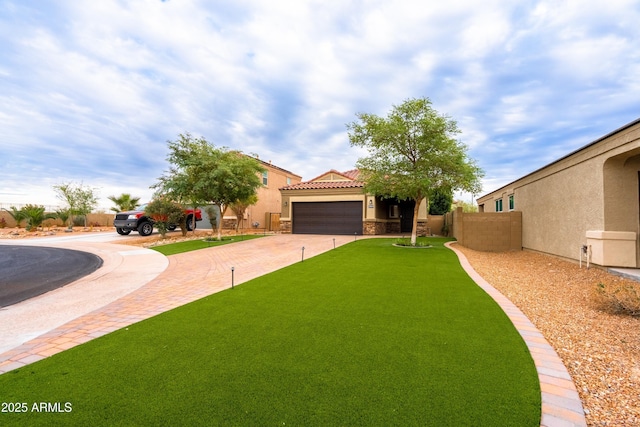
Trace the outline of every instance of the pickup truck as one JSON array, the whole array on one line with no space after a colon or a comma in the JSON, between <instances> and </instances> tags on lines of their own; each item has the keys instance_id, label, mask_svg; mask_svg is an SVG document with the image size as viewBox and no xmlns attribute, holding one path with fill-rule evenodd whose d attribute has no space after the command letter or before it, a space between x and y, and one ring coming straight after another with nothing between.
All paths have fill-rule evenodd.
<instances>
[{"instance_id":1,"label":"pickup truck","mask_svg":"<svg viewBox=\"0 0 640 427\"><path fill-rule=\"evenodd\" d=\"M135 230L142 236L147 236L152 234L154 225L153 219L145 215L145 209L146 205L141 205L134 210L116 213L113 225L119 235L127 235ZM187 216L187 230L192 231L198 223L196 222L202 220L201 210L185 209L185 213ZM169 230L174 231L178 224L173 224L168 227ZM196 223L193 223L194 213L195 215Z\"/></svg>"}]
</instances>

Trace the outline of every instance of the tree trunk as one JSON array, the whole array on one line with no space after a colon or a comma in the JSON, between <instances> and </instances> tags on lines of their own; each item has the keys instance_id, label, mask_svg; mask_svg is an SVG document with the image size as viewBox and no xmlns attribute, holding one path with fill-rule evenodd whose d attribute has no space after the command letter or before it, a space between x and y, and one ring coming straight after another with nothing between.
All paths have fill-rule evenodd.
<instances>
[{"instance_id":1,"label":"tree trunk","mask_svg":"<svg viewBox=\"0 0 640 427\"><path fill-rule=\"evenodd\" d=\"M193 233L192 233L195 237L196 223L196 211L198 208L198 206L194 204L193 207L192 221L191 228Z\"/></svg>"},{"instance_id":2,"label":"tree trunk","mask_svg":"<svg viewBox=\"0 0 640 427\"><path fill-rule=\"evenodd\" d=\"M217 238L220 242L222 239L221 231L223 222L223 218L227 208L227 206L223 204L219 204L220 216L220 221L218 221L217 228L217 234L218 234Z\"/></svg>"},{"instance_id":3,"label":"tree trunk","mask_svg":"<svg viewBox=\"0 0 640 427\"><path fill-rule=\"evenodd\" d=\"M424 198L418 198L420 199L415 199L415 203L413 217L411 240L411 246L416 246L417 242L417 232L418 216L419 208L421 203Z\"/></svg>"},{"instance_id":4,"label":"tree trunk","mask_svg":"<svg viewBox=\"0 0 640 427\"><path fill-rule=\"evenodd\" d=\"M236 230L235 228L236 233L238 233L240 225L240 224L243 219L244 214L236 214Z\"/></svg>"}]
</instances>

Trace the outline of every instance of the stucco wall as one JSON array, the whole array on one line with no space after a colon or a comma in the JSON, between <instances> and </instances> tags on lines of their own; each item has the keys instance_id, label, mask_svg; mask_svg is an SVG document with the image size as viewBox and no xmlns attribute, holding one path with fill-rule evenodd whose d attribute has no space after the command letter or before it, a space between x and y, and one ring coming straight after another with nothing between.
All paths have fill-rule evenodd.
<instances>
[{"instance_id":1,"label":"stucco wall","mask_svg":"<svg viewBox=\"0 0 640 427\"><path fill-rule=\"evenodd\" d=\"M448 222L452 222L452 234L461 245L475 250L491 252L502 252L522 249L522 217L521 212L515 211L503 213L464 213L460 207L456 211L449 214Z\"/></svg>"},{"instance_id":2,"label":"stucco wall","mask_svg":"<svg viewBox=\"0 0 640 427\"><path fill-rule=\"evenodd\" d=\"M367 212L366 201L367 199L360 189L348 188L346 189L305 190L285 191L281 192L282 196L281 221L285 220L290 222L292 211L292 204L296 202L328 202L351 201L362 201L363 205L363 221Z\"/></svg>"},{"instance_id":3,"label":"stucco wall","mask_svg":"<svg viewBox=\"0 0 640 427\"><path fill-rule=\"evenodd\" d=\"M522 211L522 246L526 248L573 259L579 259L579 247L587 243L587 231L617 231L638 233L639 216L638 185L640 166L640 122L636 121L576 151L553 163L478 199L478 204L487 212L495 212L495 200L503 198L503 210L508 210L508 195L513 194L516 211Z\"/></svg>"},{"instance_id":4,"label":"stucco wall","mask_svg":"<svg viewBox=\"0 0 640 427\"><path fill-rule=\"evenodd\" d=\"M87 215L87 225L94 225L106 227L112 227L115 214L103 213L91 213ZM16 227L16 223L9 213L3 210L0 210L0 219L4 219L4 224L8 227ZM48 219L43 222L43 227L55 227L53 226L62 227L62 221L58 219ZM26 224L26 220L21 221L21 228L25 228Z\"/></svg>"},{"instance_id":5,"label":"stucco wall","mask_svg":"<svg viewBox=\"0 0 640 427\"><path fill-rule=\"evenodd\" d=\"M279 189L289 184L296 184L301 182L301 177L271 164L267 162L261 162L261 164L267 171L267 185L260 186L257 191L258 202L254 205L248 207L245 216L240 227L244 229L253 228L253 223L259 223L259 228L267 228L270 226L266 222L266 213L281 213L281 209L282 203ZM229 208L225 214L225 218L232 229L235 226L236 216ZM262 179L262 174L260 174L260 179ZM290 182L286 182L288 178Z\"/></svg>"},{"instance_id":6,"label":"stucco wall","mask_svg":"<svg viewBox=\"0 0 640 427\"><path fill-rule=\"evenodd\" d=\"M567 257L576 257L578 246L586 242L586 230L603 228L603 210L602 163L597 159L593 159L568 169L561 170L542 179L533 181L515 190L514 197L516 209L523 212L523 226L522 245L526 248Z\"/></svg>"}]
</instances>

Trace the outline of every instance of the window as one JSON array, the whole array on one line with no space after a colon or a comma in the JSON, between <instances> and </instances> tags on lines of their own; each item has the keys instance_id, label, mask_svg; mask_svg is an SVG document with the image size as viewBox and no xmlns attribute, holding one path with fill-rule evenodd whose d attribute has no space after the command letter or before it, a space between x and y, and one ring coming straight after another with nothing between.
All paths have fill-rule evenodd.
<instances>
[{"instance_id":1,"label":"window","mask_svg":"<svg viewBox=\"0 0 640 427\"><path fill-rule=\"evenodd\" d=\"M503 208L502 199L498 199L500 200L496 200L495 205L495 211L498 212L502 212Z\"/></svg>"},{"instance_id":2,"label":"window","mask_svg":"<svg viewBox=\"0 0 640 427\"><path fill-rule=\"evenodd\" d=\"M268 171L264 171L262 175L262 180L264 186L268 185Z\"/></svg>"},{"instance_id":3,"label":"window","mask_svg":"<svg viewBox=\"0 0 640 427\"><path fill-rule=\"evenodd\" d=\"M290 179L292 178L288 177L286 179L286 185L291 185L292 180Z\"/></svg>"},{"instance_id":4,"label":"window","mask_svg":"<svg viewBox=\"0 0 640 427\"><path fill-rule=\"evenodd\" d=\"M510 211L514 210L515 206L514 199L514 195L509 195L508 201L509 203L509 209Z\"/></svg>"}]
</instances>

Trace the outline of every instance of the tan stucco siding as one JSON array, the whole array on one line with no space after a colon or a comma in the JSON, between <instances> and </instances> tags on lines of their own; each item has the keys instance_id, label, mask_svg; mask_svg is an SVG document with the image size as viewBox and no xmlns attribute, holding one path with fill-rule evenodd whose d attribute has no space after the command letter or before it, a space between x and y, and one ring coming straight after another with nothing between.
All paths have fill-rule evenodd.
<instances>
[{"instance_id":1,"label":"tan stucco siding","mask_svg":"<svg viewBox=\"0 0 640 427\"><path fill-rule=\"evenodd\" d=\"M322 189L304 190L282 191L282 205L281 220L291 221L292 203L299 202L327 202L350 201L363 201L363 219L367 209L366 204L367 200L361 189Z\"/></svg>"},{"instance_id":2,"label":"tan stucco siding","mask_svg":"<svg viewBox=\"0 0 640 427\"><path fill-rule=\"evenodd\" d=\"M614 231L635 231L638 225L638 205L637 201L639 196L638 185L638 171L640 171L640 156L636 155L629 158L630 153L626 153L607 160L604 165L604 195L605 225L603 230Z\"/></svg>"},{"instance_id":3,"label":"tan stucco siding","mask_svg":"<svg viewBox=\"0 0 640 427\"><path fill-rule=\"evenodd\" d=\"M508 194L514 194L515 210L522 211L522 247L574 259L579 259L579 247L587 242L587 231L599 230L639 233L639 201L638 174L640 170L640 123L635 123L570 155L478 199L478 205L483 205L485 212L495 212L495 200L503 197L503 211L508 210Z\"/></svg>"},{"instance_id":4,"label":"tan stucco siding","mask_svg":"<svg viewBox=\"0 0 640 427\"><path fill-rule=\"evenodd\" d=\"M298 190L282 191L282 209L281 220L291 220L291 209L292 203L299 202L328 202L351 201L363 201L363 220L388 219L388 204L380 202L375 196L362 194L362 188L348 188L346 189L320 189ZM427 201L424 199L419 208L418 219L421 221L426 221L428 212L427 205Z\"/></svg>"},{"instance_id":5,"label":"tan stucco siding","mask_svg":"<svg viewBox=\"0 0 640 427\"><path fill-rule=\"evenodd\" d=\"M559 171L542 179L533 181L515 189L514 198L518 210L523 212L522 225L522 247L576 259L579 245L586 243L586 230L603 228L602 200L603 196L601 166L599 160L595 159L570 168Z\"/></svg>"},{"instance_id":6,"label":"tan stucco siding","mask_svg":"<svg viewBox=\"0 0 640 427\"><path fill-rule=\"evenodd\" d=\"M267 184L259 186L256 192L257 198L257 203L247 208L240 228L250 228L254 223L258 223L260 227L267 227L267 213L280 213L282 204L279 188L292 184L296 184L301 182L301 177L271 164L266 162L261 162L261 166L265 168L267 172ZM224 219L236 219L236 216L230 208L225 213ZM263 174L259 172L258 176L263 180Z\"/></svg>"}]
</instances>

